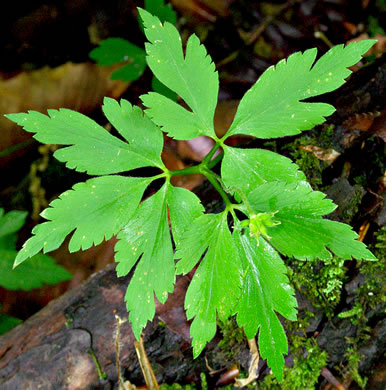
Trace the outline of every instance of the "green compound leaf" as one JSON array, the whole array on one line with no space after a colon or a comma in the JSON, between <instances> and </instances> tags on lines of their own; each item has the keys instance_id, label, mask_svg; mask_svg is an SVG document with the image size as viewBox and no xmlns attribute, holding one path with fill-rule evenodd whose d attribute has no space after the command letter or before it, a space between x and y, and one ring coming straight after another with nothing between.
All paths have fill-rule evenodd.
<instances>
[{"instance_id":1,"label":"green compound leaf","mask_svg":"<svg viewBox=\"0 0 386 390\"><path fill-rule=\"evenodd\" d=\"M54 259L46 255L40 254L33 256L29 261L24 263L15 269L12 268L16 256L18 252L15 250L4 249L0 248L0 272L1 276L0 281L0 286L9 290L22 290L27 291L35 288L39 288L45 284L56 284L60 282L67 281L72 278L72 274L59 265L57 265Z\"/></svg>"},{"instance_id":2,"label":"green compound leaf","mask_svg":"<svg viewBox=\"0 0 386 390\"><path fill-rule=\"evenodd\" d=\"M278 380L282 381L284 362L283 354L288 354L288 345L284 330L276 315L275 311L290 320L296 321L297 303L294 297L294 292L290 286L286 274L286 267L277 252L264 239L260 238L259 242L248 234L241 235L237 229L233 235L245 273L242 295L237 307L237 322L239 326L243 327L248 339L254 338L259 329L259 337L258 341L261 357L266 360Z\"/></svg>"},{"instance_id":3,"label":"green compound leaf","mask_svg":"<svg viewBox=\"0 0 386 390\"><path fill-rule=\"evenodd\" d=\"M128 223L118 235L119 240L115 248L117 252L115 258L117 265L116 269L118 276L124 276L132 270L138 261L135 271L127 290L125 298L134 335L138 338L149 320L153 319L155 313L154 292L160 302L164 303L168 297L168 293L172 292L175 279L175 271L173 251L167 216L167 206L169 206L170 216L175 242L180 242L184 229L190 225L195 217L202 213L203 208L198 198L192 193L184 189L173 187L169 184L165 184L157 193L142 203Z\"/></svg>"},{"instance_id":4,"label":"green compound leaf","mask_svg":"<svg viewBox=\"0 0 386 390\"><path fill-rule=\"evenodd\" d=\"M214 336L216 331L216 313L223 320L229 317L234 312L236 304L241 292L241 266L238 252L227 224L227 213L221 214L206 214L196 219L183 237L183 245L176 250L175 258L182 258L177 264L177 273L188 273L199 260L206 249L206 253L197 269L186 293L185 305L188 320L194 317L190 330L192 339L193 353L196 358L207 344Z\"/></svg>"},{"instance_id":5,"label":"green compound leaf","mask_svg":"<svg viewBox=\"0 0 386 390\"><path fill-rule=\"evenodd\" d=\"M355 65L376 41L371 39L359 42L353 42L346 46L340 45L333 47L314 64L317 53L317 49L310 49L303 53L299 52L293 54L265 71L251 89L245 94L240 103L234 120L225 138L235 134L241 134L254 136L258 138L272 138L298 134L303 130L307 130L325 121L325 117L332 114L335 110L331 105L323 103L306 103L301 101L308 98L326 93L335 90L343 84L351 72L347 67Z\"/></svg>"},{"instance_id":6,"label":"green compound leaf","mask_svg":"<svg viewBox=\"0 0 386 390\"><path fill-rule=\"evenodd\" d=\"M28 132L36 133L33 137L41 142L49 144L72 145L55 151L54 155L59 161L66 162L66 166L81 172L85 171L90 174L101 175L121 172L147 166L164 167L160 157L163 143L162 132L142 112L139 107L132 107L130 103L122 99L121 106L114 100L105 98L103 109L108 118L112 120L120 133L129 143L123 141L111 135L101 126L86 116L74 111L66 109L54 110L48 110L49 117L33 110L26 114L22 113L6 115L7 118L22 126Z\"/></svg>"},{"instance_id":7,"label":"green compound leaf","mask_svg":"<svg viewBox=\"0 0 386 390\"><path fill-rule=\"evenodd\" d=\"M270 243L282 254L303 260L328 259L332 257L331 252L343 259L349 259L354 258L358 259L375 260L374 256L362 242L355 240L359 236L347 225L320 217L330 213L337 207L330 200L325 198L325 194L317 191L313 191L308 187L278 182L270 182L259 186L247 195L248 202L255 213L275 213L274 218L279 224L267 228L269 237L272 237Z\"/></svg>"},{"instance_id":8,"label":"green compound leaf","mask_svg":"<svg viewBox=\"0 0 386 390\"><path fill-rule=\"evenodd\" d=\"M25 243L15 259L15 266L37 253L43 249L44 253L57 249L62 243L67 235L75 230L69 245L70 252L88 248L110 238L120 230L128 221L136 209L148 184L152 181L152 178L138 178L115 176L107 176L91 179L84 183L77 183L72 190L64 192L59 198L50 203L50 207L44 210L41 215L50 221L38 225L31 231L34 235Z\"/></svg>"},{"instance_id":9,"label":"green compound leaf","mask_svg":"<svg viewBox=\"0 0 386 390\"><path fill-rule=\"evenodd\" d=\"M144 50L129 42L121 38L107 38L109 39L102 40L97 48L93 49L89 54L90 58L97 62L100 65L112 65L122 63L128 64L112 73L111 77L113 80L120 79L124 81L133 81L138 79L143 73L146 67L146 54Z\"/></svg>"},{"instance_id":10,"label":"green compound leaf","mask_svg":"<svg viewBox=\"0 0 386 390\"><path fill-rule=\"evenodd\" d=\"M110 122L129 143L133 155L131 158L135 159L137 166L135 168L147 166L154 166L163 169L165 168L160 156L163 148L163 135L159 128L143 114L141 109L137 106L133 106L126 100L122 99L120 105L116 100L109 98L105 98L102 109L106 117Z\"/></svg>"},{"instance_id":11,"label":"green compound leaf","mask_svg":"<svg viewBox=\"0 0 386 390\"><path fill-rule=\"evenodd\" d=\"M240 149L224 146L224 157L222 161L221 170L222 178L226 186L231 188L236 187L240 189L244 194L247 194L258 185L272 181L282 181L288 183L301 183L308 186L304 173L300 171L298 166L289 159L276 153L267 150L259 149Z\"/></svg>"},{"instance_id":12,"label":"green compound leaf","mask_svg":"<svg viewBox=\"0 0 386 390\"><path fill-rule=\"evenodd\" d=\"M218 86L218 76L214 65L197 36L193 35L189 38L186 48L186 53L184 58L180 36L176 28L170 23L161 24L158 18L151 15L146 11L139 9L140 14L144 23L146 36L150 42L146 44L147 62L155 76L167 87L179 95L191 109L190 112L173 101L155 93L150 93L141 97L144 105L149 108L145 111L157 125L161 126L168 135L176 139L185 140L204 135L215 138L213 123L214 112L217 104Z\"/></svg>"}]
</instances>

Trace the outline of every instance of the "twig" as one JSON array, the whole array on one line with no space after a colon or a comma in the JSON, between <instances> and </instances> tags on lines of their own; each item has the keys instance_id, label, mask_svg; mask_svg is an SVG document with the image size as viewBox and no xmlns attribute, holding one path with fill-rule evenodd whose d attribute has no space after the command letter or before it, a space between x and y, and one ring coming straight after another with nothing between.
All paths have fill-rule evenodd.
<instances>
[{"instance_id":1,"label":"twig","mask_svg":"<svg viewBox=\"0 0 386 390\"><path fill-rule=\"evenodd\" d=\"M135 341L134 343L138 358L142 371L147 387L151 390L158 390L159 386L146 353L142 336L141 336L139 341Z\"/></svg>"},{"instance_id":2,"label":"twig","mask_svg":"<svg viewBox=\"0 0 386 390\"><path fill-rule=\"evenodd\" d=\"M115 317L117 325L116 331L115 342L115 349L117 373L118 380L119 386L119 390L135 390L136 386L132 384L128 381L124 381L124 380L121 373L120 360L120 332L122 324L126 322L126 320L122 320L116 313Z\"/></svg>"},{"instance_id":3,"label":"twig","mask_svg":"<svg viewBox=\"0 0 386 390\"><path fill-rule=\"evenodd\" d=\"M249 368L248 373L248 377L245 379L236 379L235 384L236 387L242 387L246 386L256 380L258 377L257 371L259 362L259 354L255 338L251 338L253 339L248 339L248 344L252 357Z\"/></svg>"},{"instance_id":4,"label":"twig","mask_svg":"<svg viewBox=\"0 0 386 390\"><path fill-rule=\"evenodd\" d=\"M345 388L333 375L326 367L323 367L322 370L321 375L331 384L337 389L340 390L345 390Z\"/></svg>"}]
</instances>

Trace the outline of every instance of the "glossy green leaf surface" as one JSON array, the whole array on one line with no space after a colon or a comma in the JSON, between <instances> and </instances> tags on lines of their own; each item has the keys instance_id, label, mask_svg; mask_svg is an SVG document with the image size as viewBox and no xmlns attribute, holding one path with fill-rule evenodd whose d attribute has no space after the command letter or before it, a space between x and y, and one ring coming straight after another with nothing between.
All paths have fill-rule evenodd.
<instances>
[{"instance_id":1,"label":"glossy green leaf surface","mask_svg":"<svg viewBox=\"0 0 386 390\"><path fill-rule=\"evenodd\" d=\"M336 206L329 199L325 199L325 194L303 186L278 182L271 182L259 186L249 193L247 197L251 207L255 213L274 212L276 221L280 223L268 229L268 235L272 237L270 243L282 254L303 260L324 259L332 258L331 252L344 259L354 258L359 259L375 260L375 258L362 242L355 240L359 236L347 225L321 218L322 216L328 214L334 210Z\"/></svg>"},{"instance_id":2,"label":"glossy green leaf surface","mask_svg":"<svg viewBox=\"0 0 386 390\"><path fill-rule=\"evenodd\" d=\"M315 63L317 49L310 49L303 53L299 52L293 54L286 59L281 60L276 66L272 66L265 71L249 91L245 94L240 103L234 120L225 137L236 134L250 135L259 138L272 138L298 134L302 131L310 129L325 121L325 117L330 115L336 110L331 105L323 103L313 103L303 102L303 100L335 90L342 85L351 73L348 67L356 64L367 51L375 44L376 40L366 40L359 42L354 42L347 45L339 45L332 48Z\"/></svg>"},{"instance_id":3,"label":"glossy green leaf surface","mask_svg":"<svg viewBox=\"0 0 386 390\"><path fill-rule=\"evenodd\" d=\"M183 247L183 236L185 232L198 217L204 212L204 208L197 196L187 189L170 186L167 196L167 200L171 225L172 229L173 237L176 247Z\"/></svg>"},{"instance_id":4,"label":"glossy green leaf surface","mask_svg":"<svg viewBox=\"0 0 386 390\"><path fill-rule=\"evenodd\" d=\"M206 249L206 253L194 274L186 294L185 305L188 320L194 318L190 328L194 357L198 356L208 342L214 337L216 330L216 314L222 319L225 319L234 312L235 306L241 291L241 266L238 252L228 227L226 213L220 214L206 214L196 219L183 237L184 239L182 247L177 249L175 257L181 259L177 264L177 273L186 273L190 271L199 260Z\"/></svg>"},{"instance_id":5,"label":"glossy green leaf surface","mask_svg":"<svg viewBox=\"0 0 386 390\"><path fill-rule=\"evenodd\" d=\"M267 150L259 149L241 149L230 147L224 147L224 156L221 167L221 173L224 184L228 187L237 187L246 194L248 193L258 185L272 181L282 181L288 183L302 183L307 186L305 175L300 171L298 166L289 159L276 153Z\"/></svg>"},{"instance_id":6,"label":"glossy green leaf surface","mask_svg":"<svg viewBox=\"0 0 386 390\"><path fill-rule=\"evenodd\" d=\"M165 302L170 292L172 292L175 279L174 264L172 243L167 218L167 197L168 187L166 183L157 193L142 203L128 223L118 235L119 240L115 247L116 251L115 261L119 263L116 268L118 276L123 276L130 272L139 259L125 296L126 303L134 334L138 338L149 320L154 317L155 312L154 293L160 302Z\"/></svg>"},{"instance_id":7,"label":"glossy green leaf surface","mask_svg":"<svg viewBox=\"0 0 386 390\"><path fill-rule=\"evenodd\" d=\"M41 142L50 144L69 145L56 151L54 155L60 162L65 162L67 167L95 175L111 174L147 166L163 167L160 155L163 143L162 133L142 112L139 107L132 107L129 102L122 99L120 109L116 101L106 98L103 107L104 113L114 112L114 125L119 123L118 130L128 143L123 141L107 132L104 128L83 114L68 109L48 110L48 116L34 111L27 113L10 114L6 117L22 126L27 131L35 133L34 137ZM122 125L123 120L128 122L129 126L133 126L128 133L128 125Z\"/></svg>"},{"instance_id":8,"label":"glossy green leaf surface","mask_svg":"<svg viewBox=\"0 0 386 390\"><path fill-rule=\"evenodd\" d=\"M105 116L126 141L128 141L132 154L131 159L135 160L137 165L135 168L146 166L154 166L163 169L164 165L160 156L163 148L163 138L162 133L157 126L145 116L140 108L136 106L132 106L127 100L121 99L120 105L116 100L109 98L105 98L102 108Z\"/></svg>"},{"instance_id":9,"label":"glossy green leaf surface","mask_svg":"<svg viewBox=\"0 0 386 390\"><path fill-rule=\"evenodd\" d=\"M138 337L148 321L152 319L155 312L154 293L160 302L164 303L168 297L168 293L172 292L175 279L174 257L167 215L168 207L171 219L174 242L179 243L184 232L198 215L202 214L203 208L198 198L192 193L182 188L176 188L166 183L157 193L142 203L128 223L118 235L119 240L115 248L117 253L115 259L118 263L116 268L118 276L123 276L132 270L139 259L125 297L127 308L130 314L129 318L132 325L134 334Z\"/></svg>"},{"instance_id":10,"label":"glossy green leaf surface","mask_svg":"<svg viewBox=\"0 0 386 390\"><path fill-rule=\"evenodd\" d=\"M215 71L215 66L197 37L193 35L188 39L185 56L182 49L181 39L177 30L172 24L166 22L162 25L157 17L151 15L146 11L139 9L140 14L144 23L146 36L150 43L146 43L147 63L156 77L166 86L182 98L192 111L181 108L174 102L166 99L162 100L163 106L159 107L161 95L152 93L140 97L147 108L146 112L152 119L159 126L172 137L178 139L188 139L203 135L214 137L213 119L215 108L217 104L218 86L218 75ZM179 118L179 122L172 119Z\"/></svg>"},{"instance_id":11,"label":"glossy green leaf surface","mask_svg":"<svg viewBox=\"0 0 386 390\"><path fill-rule=\"evenodd\" d=\"M87 249L94 245L98 245L105 239L109 239L125 225L136 209L146 188L152 179L147 178L136 178L116 176L107 176L91 179L84 183L77 183L72 190L64 192L59 198L50 203L50 207L43 211L42 216L49 221L36 226L32 231L33 235L23 246L16 258L15 265L19 264L29 257L33 256L41 250L45 253L58 248L68 234L75 230L69 244L70 252Z\"/></svg>"},{"instance_id":12,"label":"glossy green leaf surface","mask_svg":"<svg viewBox=\"0 0 386 390\"><path fill-rule=\"evenodd\" d=\"M281 258L271 245L262 238L257 241L255 237L235 231L233 235L245 273L241 298L237 306L237 324L243 328L248 338L254 338L259 329L259 336L258 341L261 357L265 359L279 381L282 379L284 363L283 354L287 354L288 348L285 332L275 312L280 314L288 319L295 321L297 312L296 308L297 304L294 296L294 292L290 286L286 274L286 268Z\"/></svg>"}]
</instances>

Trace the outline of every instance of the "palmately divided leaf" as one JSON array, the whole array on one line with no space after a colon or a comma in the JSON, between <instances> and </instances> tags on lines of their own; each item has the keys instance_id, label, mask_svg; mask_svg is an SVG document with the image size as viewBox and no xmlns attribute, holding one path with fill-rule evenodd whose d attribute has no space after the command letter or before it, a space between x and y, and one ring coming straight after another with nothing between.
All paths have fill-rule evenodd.
<instances>
[{"instance_id":1,"label":"palmately divided leaf","mask_svg":"<svg viewBox=\"0 0 386 390\"><path fill-rule=\"evenodd\" d=\"M205 214L194 221L183 237L183 246L176 251L175 258L182 258L177 264L177 273L187 273L199 260L206 249L208 250L197 269L186 293L185 305L188 320L194 317L190 330L194 357L198 356L208 342L214 337L216 330L216 314L224 320L234 313L236 304L241 292L241 266L238 252L227 224L227 213L220 214Z\"/></svg>"},{"instance_id":2,"label":"palmately divided leaf","mask_svg":"<svg viewBox=\"0 0 386 390\"><path fill-rule=\"evenodd\" d=\"M129 143L132 153L136 153L136 158L143 162L141 166L155 166L163 169L164 165L160 156L163 148L163 135L159 128L148 118L144 116L142 110L137 106L132 106L127 100L121 99L120 105L116 100L106 97L102 108L106 117L116 129Z\"/></svg>"},{"instance_id":3,"label":"palmately divided leaf","mask_svg":"<svg viewBox=\"0 0 386 390\"><path fill-rule=\"evenodd\" d=\"M167 193L170 185L165 184L157 193L142 203L128 223L118 235L119 240L115 246L116 252L115 261L118 263L116 269L118 276L123 276L129 273L138 261L135 271L127 290L125 297L128 312L134 335L138 339L147 322L153 319L155 313L154 292L160 302L164 303L168 297L168 293L172 292L175 279L175 271L172 245L167 216Z\"/></svg>"},{"instance_id":4,"label":"palmately divided leaf","mask_svg":"<svg viewBox=\"0 0 386 390\"><path fill-rule=\"evenodd\" d=\"M261 236L259 242L248 234L241 234L236 230L233 235L245 273L241 297L237 307L237 322L239 326L243 327L248 339L254 338L259 330L259 338L258 343L261 357L266 360L278 380L282 381L284 362L283 354L288 354L288 345L284 330L275 312L279 313L288 319L296 321L297 305L293 290L290 286L286 274L286 267L277 252Z\"/></svg>"},{"instance_id":5,"label":"palmately divided leaf","mask_svg":"<svg viewBox=\"0 0 386 390\"><path fill-rule=\"evenodd\" d=\"M325 117L331 115L335 109L331 105L323 103L306 103L301 101L308 98L326 93L335 90L343 84L351 72L348 67L356 64L367 51L375 44L376 40L367 40L359 42L353 42L346 46L339 45L331 49L314 64L317 52L316 48L302 52L298 52L279 62L276 66L272 66L265 71L249 91L245 94L240 103L234 120L225 137L236 134L250 135L259 138L272 138L298 134L303 130L307 130L325 121Z\"/></svg>"},{"instance_id":6,"label":"palmately divided leaf","mask_svg":"<svg viewBox=\"0 0 386 390\"><path fill-rule=\"evenodd\" d=\"M324 219L320 216L331 213L336 207L331 200L325 198L325 194L317 191L313 191L309 188L291 183L287 184L280 182L271 182L258 186L246 196L254 213L274 212L276 221L281 223L268 228L268 235L272 237L270 243L282 254L303 260L310 259L331 259L331 251L343 259L349 259L353 257L357 259L375 260L374 256L362 242L355 240L358 236L349 226L341 223Z\"/></svg>"},{"instance_id":7,"label":"palmately divided leaf","mask_svg":"<svg viewBox=\"0 0 386 390\"><path fill-rule=\"evenodd\" d=\"M105 112L113 111L118 117L115 122L121 124L125 119L136 128L130 128L130 133L122 130L124 126L117 128L129 143L123 141L112 135L94 121L82 114L68 109L48 110L49 117L33 110L26 114L22 113L5 115L7 118L22 126L28 132L36 133L33 137L41 142L49 144L72 145L57 150L53 155L60 161L65 162L68 168L73 168L81 172L98 175L116 173L142 167L150 166L163 167L159 154L162 148L162 132L142 112L138 107L132 107L130 103L122 99L120 113L117 108L118 104L111 99L106 99L103 107ZM149 154L153 157L148 159Z\"/></svg>"},{"instance_id":8,"label":"palmately divided leaf","mask_svg":"<svg viewBox=\"0 0 386 390\"><path fill-rule=\"evenodd\" d=\"M144 23L146 36L150 43L146 43L147 62L154 75L167 87L179 95L191 109L192 113L184 108L180 107L174 102L156 93L151 93L140 97L147 108L146 112L157 125L161 126L168 135L176 139L185 140L204 135L215 137L213 122L214 112L217 104L218 88L218 75L213 64L204 47L196 36L192 34L187 43L185 57L183 53L180 36L176 28L171 24L167 22L162 25L157 17L151 15L146 11L139 9L140 14ZM159 105L162 100L162 106Z\"/></svg>"},{"instance_id":9,"label":"palmately divided leaf","mask_svg":"<svg viewBox=\"0 0 386 390\"><path fill-rule=\"evenodd\" d=\"M69 245L70 252L89 248L93 245L97 245L105 239L111 238L113 234L117 234L128 221L136 209L148 184L153 180L149 178L139 178L116 176L106 176L92 179L75 185L72 190L64 192L59 198L50 203L50 207L43 211L42 216L50 221L38 225L31 231L34 235L26 241L15 260L15 266L42 250L45 253L58 248L68 234L75 230Z\"/></svg>"},{"instance_id":10,"label":"palmately divided leaf","mask_svg":"<svg viewBox=\"0 0 386 390\"><path fill-rule=\"evenodd\" d=\"M300 171L298 166L289 159L281 155L267 150L259 149L241 149L225 146L224 149L224 155L221 167L221 174L225 185L230 188L235 187L239 188L245 194L247 194L258 185L271 181L282 181L288 183L302 183L308 187L304 173Z\"/></svg>"}]
</instances>

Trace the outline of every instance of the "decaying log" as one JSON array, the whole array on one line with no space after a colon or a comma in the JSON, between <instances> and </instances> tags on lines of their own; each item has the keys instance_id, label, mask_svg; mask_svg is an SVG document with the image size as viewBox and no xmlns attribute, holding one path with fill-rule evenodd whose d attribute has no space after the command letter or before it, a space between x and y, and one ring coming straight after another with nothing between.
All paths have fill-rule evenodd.
<instances>
[{"instance_id":1,"label":"decaying log","mask_svg":"<svg viewBox=\"0 0 386 390\"><path fill-rule=\"evenodd\" d=\"M113 389L117 383L117 369L115 363L115 331L116 325L115 314L127 319L124 296L130 277L117 278L114 265L109 265L103 270L92 276L80 286L71 290L48 305L29 319L0 338L0 389L8 390L93 389ZM180 277L177 283L176 290L165 305L156 304L156 314L154 322L148 325L144 336L145 346L157 377L160 382L185 378L203 369L203 360L193 362L189 340L188 329L183 309L184 293L189 277ZM137 384L143 384L144 382L133 344L134 338L129 323L125 322L121 328L120 351L121 367L124 372L124 377ZM90 353L90 348L98 361L101 371L107 375L107 380L99 379L97 368Z\"/></svg>"}]
</instances>

